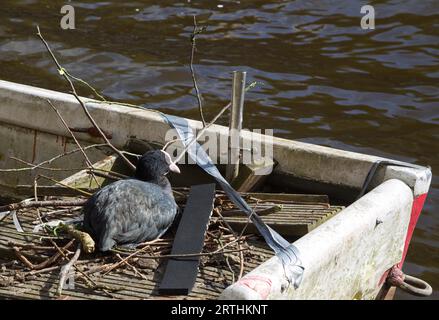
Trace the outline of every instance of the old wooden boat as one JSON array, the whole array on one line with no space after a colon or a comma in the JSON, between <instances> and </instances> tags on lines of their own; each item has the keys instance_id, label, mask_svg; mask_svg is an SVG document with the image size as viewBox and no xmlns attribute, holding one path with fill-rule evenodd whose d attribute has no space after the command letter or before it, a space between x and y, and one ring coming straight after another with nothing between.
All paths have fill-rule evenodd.
<instances>
[{"instance_id":1,"label":"old wooden boat","mask_svg":"<svg viewBox=\"0 0 439 320\"><path fill-rule=\"evenodd\" d=\"M276 165L272 173L264 181L264 191L300 194L323 194L329 197L331 205L341 205L340 209L325 219L316 227L306 228L302 235L294 240L294 245L299 249L305 270L302 283L297 289L287 284L278 258L272 257L251 268L240 280L230 284L213 297L225 299L369 299L384 298L390 289L385 280L389 271L395 267L401 268L405 258L415 226L422 209L431 181L431 170L426 167L412 165L388 159L289 140L274 138L274 158ZM46 99L53 101L83 146L101 143L79 105L72 95L4 81L0 81L0 169L22 167L23 163L17 162L16 157L34 165L77 147ZM163 146L169 126L161 115L154 111L110 103L105 103L83 98L90 112L115 146L128 151L140 153L148 146ZM38 170L30 171L0 172L0 191L3 199L24 197ZM50 172L54 178L75 183L77 178L68 178L76 173L84 165L81 153L73 153L69 156L52 161L44 166L68 168L67 170ZM182 175L173 181L173 185L182 186L210 181L196 165L185 165L182 171ZM92 162L106 161L114 164L109 148L91 148L87 151ZM228 128L214 124L207 130L223 136L228 135ZM193 128L201 128L201 122L188 120ZM241 137L243 141L250 138L250 132L243 131ZM357 197L368 180L366 194Z\"/></svg>"}]
</instances>

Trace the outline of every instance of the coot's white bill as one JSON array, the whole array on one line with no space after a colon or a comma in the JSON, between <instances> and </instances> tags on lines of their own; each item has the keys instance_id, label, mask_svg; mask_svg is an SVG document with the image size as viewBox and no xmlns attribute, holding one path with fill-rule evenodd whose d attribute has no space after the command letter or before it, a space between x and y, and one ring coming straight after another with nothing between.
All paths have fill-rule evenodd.
<instances>
[{"instance_id":1,"label":"coot's white bill","mask_svg":"<svg viewBox=\"0 0 439 320\"><path fill-rule=\"evenodd\" d=\"M166 161L169 165L169 170L176 173L181 173L179 168L172 160L170 154L163 150L161 150L165 155Z\"/></svg>"}]
</instances>

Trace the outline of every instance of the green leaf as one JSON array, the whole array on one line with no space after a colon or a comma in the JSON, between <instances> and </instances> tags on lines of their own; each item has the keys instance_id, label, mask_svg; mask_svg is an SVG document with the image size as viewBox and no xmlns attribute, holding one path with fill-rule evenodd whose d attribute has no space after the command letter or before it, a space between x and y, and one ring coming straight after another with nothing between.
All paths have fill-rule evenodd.
<instances>
[{"instance_id":1,"label":"green leaf","mask_svg":"<svg viewBox=\"0 0 439 320\"><path fill-rule=\"evenodd\" d=\"M262 86L263 84L264 83L257 81L255 81L251 83L245 88L245 91L248 91L259 85Z\"/></svg>"}]
</instances>

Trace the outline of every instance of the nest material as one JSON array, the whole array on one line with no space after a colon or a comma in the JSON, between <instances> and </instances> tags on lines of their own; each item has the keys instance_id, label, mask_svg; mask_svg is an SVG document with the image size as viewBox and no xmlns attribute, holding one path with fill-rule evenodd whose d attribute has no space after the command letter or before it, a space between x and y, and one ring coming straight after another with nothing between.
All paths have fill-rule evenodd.
<instances>
[{"instance_id":1,"label":"nest material","mask_svg":"<svg viewBox=\"0 0 439 320\"><path fill-rule=\"evenodd\" d=\"M52 207L21 209L17 215L25 232L21 233L15 230L12 220L0 222L8 225L7 238L0 239L0 245L9 251L10 257L0 260L0 296L2 287L26 286L26 282L46 279L49 274L63 280L58 283L57 294L48 293L48 297L54 298L62 294L66 279L72 274L77 287L113 298L128 288L115 279L109 285L107 279L117 277L121 279L125 278L138 281L145 281L153 286L149 292L140 298L150 298L157 294L156 284L160 282L166 261L170 256L175 229L171 228L162 238L141 244L134 249L116 248L109 254L91 253L90 246L75 257L75 248L79 242L90 244L88 237L76 227L66 224L60 224L56 227L44 228L37 233L30 231L38 224L59 220L65 221L80 217L81 207L52 206ZM225 199L220 191L215 200L215 205L205 237L204 247L201 253L189 254L200 257L199 274L194 295L198 298L212 297L212 289L217 296L223 289L237 280L247 271L252 269L272 255L271 251L253 235L234 232L223 218L221 212L232 207L231 203ZM177 201L184 207L187 190L178 191ZM65 270L66 264L70 264L70 270ZM73 293L67 287L64 292ZM203 293L207 287L209 292Z\"/></svg>"}]
</instances>

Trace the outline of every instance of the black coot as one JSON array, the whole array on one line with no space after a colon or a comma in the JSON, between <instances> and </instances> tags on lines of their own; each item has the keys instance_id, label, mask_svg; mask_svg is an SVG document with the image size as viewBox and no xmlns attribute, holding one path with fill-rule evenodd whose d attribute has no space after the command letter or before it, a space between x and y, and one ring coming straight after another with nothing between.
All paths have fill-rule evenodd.
<instances>
[{"instance_id":1,"label":"black coot","mask_svg":"<svg viewBox=\"0 0 439 320\"><path fill-rule=\"evenodd\" d=\"M101 251L108 251L115 245L133 245L158 238L165 233L174 220L178 209L173 196L170 183L166 176L169 171L180 172L177 166L171 162L169 154L161 150L154 150L146 153L139 159L134 178L118 181L104 187L93 195L87 202L83 210L84 216L83 229L90 234L97 244L97 248Z\"/></svg>"}]
</instances>

